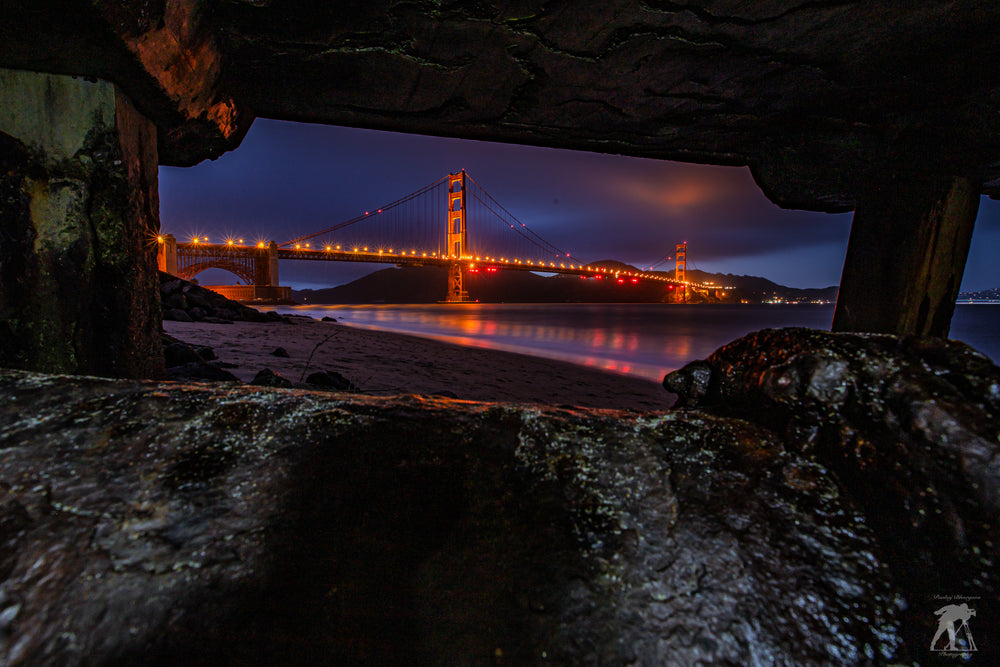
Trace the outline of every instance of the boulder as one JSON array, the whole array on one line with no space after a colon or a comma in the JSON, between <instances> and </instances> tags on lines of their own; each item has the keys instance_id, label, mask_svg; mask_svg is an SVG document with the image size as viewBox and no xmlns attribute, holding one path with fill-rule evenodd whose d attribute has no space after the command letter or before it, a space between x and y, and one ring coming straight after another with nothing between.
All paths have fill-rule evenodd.
<instances>
[{"instance_id":1,"label":"boulder","mask_svg":"<svg viewBox=\"0 0 1000 667\"><path fill-rule=\"evenodd\" d=\"M833 471L879 535L896 580L908 592L909 608L904 613L913 643L932 637L938 620L927 612L926 603L941 595L995 598L1000 588L1000 408L1000 369L986 357L960 341L870 334L839 334L807 329L776 329L757 332L720 348L705 361L695 362L666 377L663 384L678 396L677 407L694 407L750 421L781 435L786 446Z\"/></svg>"},{"instance_id":2,"label":"boulder","mask_svg":"<svg viewBox=\"0 0 1000 667\"><path fill-rule=\"evenodd\" d=\"M160 377L171 380L181 380L241 382L236 376L222 369L222 362L206 363L217 358L213 348L206 346L189 345L165 333L161 333L166 370Z\"/></svg>"},{"instance_id":3,"label":"boulder","mask_svg":"<svg viewBox=\"0 0 1000 667\"><path fill-rule=\"evenodd\" d=\"M164 380L211 382L230 382L241 383L238 377L223 369L220 365L208 363L201 361L195 361L167 368L163 376Z\"/></svg>"},{"instance_id":4,"label":"boulder","mask_svg":"<svg viewBox=\"0 0 1000 667\"><path fill-rule=\"evenodd\" d=\"M205 359L193 347L182 342L177 341L164 345L165 366L169 368L193 362L203 362Z\"/></svg>"},{"instance_id":5,"label":"boulder","mask_svg":"<svg viewBox=\"0 0 1000 667\"><path fill-rule=\"evenodd\" d=\"M481 404L444 399L345 397L307 391L123 382L0 371L0 479L4 485L3 600L9 619L0 658L12 664L180 664L721 664L821 665L904 659L899 596L875 532L830 469L785 448L774 434L752 423L692 411L655 415Z\"/></svg>"},{"instance_id":6,"label":"boulder","mask_svg":"<svg viewBox=\"0 0 1000 667\"><path fill-rule=\"evenodd\" d=\"M353 392L358 391L358 387L352 382L336 371L318 371L307 376L306 383L321 388L331 389L338 391Z\"/></svg>"},{"instance_id":7,"label":"boulder","mask_svg":"<svg viewBox=\"0 0 1000 667\"><path fill-rule=\"evenodd\" d=\"M290 380L268 368L264 368L256 374L249 384L254 385L268 387L290 388L294 385Z\"/></svg>"}]
</instances>

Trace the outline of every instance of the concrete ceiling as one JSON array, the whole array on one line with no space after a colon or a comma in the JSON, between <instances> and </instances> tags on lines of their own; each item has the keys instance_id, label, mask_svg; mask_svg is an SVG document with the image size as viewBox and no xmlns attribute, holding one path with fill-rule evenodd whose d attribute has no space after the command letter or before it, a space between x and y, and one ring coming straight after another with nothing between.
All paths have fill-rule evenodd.
<instances>
[{"instance_id":1,"label":"concrete ceiling","mask_svg":"<svg viewBox=\"0 0 1000 667\"><path fill-rule=\"evenodd\" d=\"M1000 184L1000 5L994 2L725 0L670 2L659 0L510 1L349 1L317 3L300 0L155 0L136 2L43 0L6 7L0 34L0 65L107 78L119 84L160 129L160 159L163 164L188 165L236 147L256 116L529 144L708 163L749 165L764 192L779 205L820 210L849 210L873 169L886 169L902 159L953 174L972 175L991 194Z\"/></svg>"}]
</instances>

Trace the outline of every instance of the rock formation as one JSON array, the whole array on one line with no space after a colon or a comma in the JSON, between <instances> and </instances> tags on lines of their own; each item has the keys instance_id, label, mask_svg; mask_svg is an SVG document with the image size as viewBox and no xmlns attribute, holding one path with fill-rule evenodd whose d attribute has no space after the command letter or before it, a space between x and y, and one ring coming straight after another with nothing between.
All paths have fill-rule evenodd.
<instances>
[{"instance_id":1,"label":"rock formation","mask_svg":"<svg viewBox=\"0 0 1000 667\"><path fill-rule=\"evenodd\" d=\"M239 321L262 322L277 322L284 321L283 317L274 311L262 312L229 299L201 286L165 273L159 272L160 300L164 319L178 321L203 321L217 323Z\"/></svg>"},{"instance_id":2,"label":"rock formation","mask_svg":"<svg viewBox=\"0 0 1000 667\"><path fill-rule=\"evenodd\" d=\"M913 599L926 600L946 593L996 599L1000 578L997 560L1000 555L1000 370L988 358L962 343L940 340L785 329L761 331L722 347L706 360L693 363L665 378L665 388L678 394L677 407L696 408L757 423L781 435L786 446L833 471L865 513L893 567L894 577ZM916 645L937 623L920 605L907 608L911 643Z\"/></svg>"},{"instance_id":3,"label":"rock formation","mask_svg":"<svg viewBox=\"0 0 1000 667\"><path fill-rule=\"evenodd\" d=\"M381 398L297 390L119 381L0 371L0 526L0 658L8 663L281 664L870 664L927 663L939 595L980 595L979 637L989 636L997 593L999 369L961 344L801 332L767 332L743 339L667 379L687 407L660 415L475 403L439 398ZM976 659L996 660L996 645L983 640Z\"/></svg>"}]
</instances>

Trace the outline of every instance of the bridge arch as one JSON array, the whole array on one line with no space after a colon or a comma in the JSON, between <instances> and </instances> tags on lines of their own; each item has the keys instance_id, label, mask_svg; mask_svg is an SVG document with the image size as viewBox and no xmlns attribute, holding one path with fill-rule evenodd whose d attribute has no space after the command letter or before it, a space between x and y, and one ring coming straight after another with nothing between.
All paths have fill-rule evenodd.
<instances>
[{"instance_id":1,"label":"bridge arch","mask_svg":"<svg viewBox=\"0 0 1000 667\"><path fill-rule=\"evenodd\" d=\"M198 274L209 269L216 268L225 270L233 274L238 278L242 279L246 284L251 285L255 284L253 267L248 267L239 266L233 262L222 259L206 259L201 261L178 268L178 277L189 280Z\"/></svg>"},{"instance_id":2,"label":"bridge arch","mask_svg":"<svg viewBox=\"0 0 1000 667\"><path fill-rule=\"evenodd\" d=\"M196 244L178 244L176 256L176 276L188 279L208 269L216 268L228 271L249 285L272 285L276 278L276 271L277 257L271 257L271 248L254 248L243 246Z\"/></svg>"}]
</instances>

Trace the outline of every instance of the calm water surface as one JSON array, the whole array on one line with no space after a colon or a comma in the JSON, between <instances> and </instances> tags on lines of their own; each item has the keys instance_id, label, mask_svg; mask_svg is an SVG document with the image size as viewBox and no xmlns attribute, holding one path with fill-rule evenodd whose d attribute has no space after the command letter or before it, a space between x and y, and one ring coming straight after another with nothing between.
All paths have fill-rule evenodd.
<instances>
[{"instance_id":1,"label":"calm water surface","mask_svg":"<svg viewBox=\"0 0 1000 667\"><path fill-rule=\"evenodd\" d=\"M281 307L276 310L316 317L330 316L352 326L406 333L471 346L503 350L567 361L604 370L661 380L664 374L694 360L704 358L720 346L750 332L765 328L796 326L829 329L834 309L833 305L689 305L667 304L435 304L431 305L366 305ZM957 305L950 337L967 342L996 361L1000 360L1000 305Z\"/></svg>"}]
</instances>

